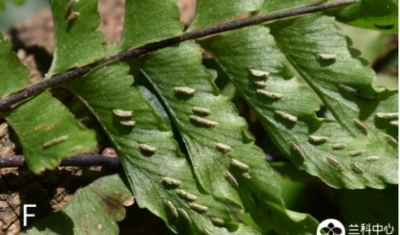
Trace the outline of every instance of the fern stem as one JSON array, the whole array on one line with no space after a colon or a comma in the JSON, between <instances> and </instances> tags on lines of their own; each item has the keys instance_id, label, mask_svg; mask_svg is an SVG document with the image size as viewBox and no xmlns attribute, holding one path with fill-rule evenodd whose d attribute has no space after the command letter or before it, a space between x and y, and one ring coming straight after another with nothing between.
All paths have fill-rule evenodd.
<instances>
[{"instance_id":1,"label":"fern stem","mask_svg":"<svg viewBox=\"0 0 400 235\"><path fill-rule=\"evenodd\" d=\"M100 155L77 155L72 157L68 158L62 160L62 162L59 166L117 166L121 166L121 163L118 157L112 157ZM13 167L21 167L25 165L24 156L20 155L15 156L0 158L0 168Z\"/></svg>"},{"instance_id":2,"label":"fern stem","mask_svg":"<svg viewBox=\"0 0 400 235\"><path fill-rule=\"evenodd\" d=\"M87 155L76 155L62 160L61 164L58 166L77 166L81 167L86 166L105 166L120 167L121 163L118 157L113 157L101 155L91 155L85 154ZM0 168L19 167L26 166L23 154L10 157L0 157ZM269 162L277 162L275 161L283 162L288 160L279 157L275 158L267 154L266 161Z\"/></svg>"},{"instance_id":3,"label":"fern stem","mask_svg":"<svg viewBox=\"0 0 400 235\"><path fill-rule=\"evenodd\" d=\"M7 108L45 90L71 81L88 73L100 65L116 60L122 61L141 56L150 52L176 44L185 41L193 39L197 39L208 36L249 26L263 23L275 20L297 16L305 14L318 12L334 8L347 6L360 0L344 0L342 1L330 2L322 4L291 9L259 16L233 21L197 30L197 31L185 33L178 37L167 39L160 42L149 44L142 47L129 50L110 57L98 62L93 63L81 68L77 68L55 76L50 79L41 82L30 86L14 93L8 95L0 100L0 110Z\"/></svg>"}]
</instances>

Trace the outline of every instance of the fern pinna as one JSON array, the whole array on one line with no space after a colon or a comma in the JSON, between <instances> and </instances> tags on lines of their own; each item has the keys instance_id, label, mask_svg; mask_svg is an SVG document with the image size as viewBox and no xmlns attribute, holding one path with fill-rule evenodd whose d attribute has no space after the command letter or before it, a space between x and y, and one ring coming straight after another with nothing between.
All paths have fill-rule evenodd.
<instances>
[{"instance_id":1,"label":"fern pinna","mask_svg":"<svg viewBox=\"0 0 400 235\"><path fill-rule=\"evenodd\" d=\"M70 234L118 234L117 222L125 218L123 206L135 199L139 206L147 209L162 219L173 232L180 234L259 234L271 228L280 234L315 234L319 222L310 215L288 210L281 196L281 189L274 171L265 160L265 153L255 143L236 107L216 86L212 72L203 65L202 48L208 53L217 67L218 75L226 77L253 111L280 150L295 166L335 188L362 189L366 187L382 189L388 184L398 184L398 94L396 90L371 86L377 75L351 46L351 42L336 25L335 20L358 27L398 34L397 1L387 0L372 4L372 0L348 0L341 3L324 3L315 6L311 0L236 0L232 1L198 0L195 17L187 30L179 20L180 15L175 0L126 0L124 30L119 45L107 45L101 32L95 31L100 22L96 0L50 0L54 23L55 49L52 65L46 77L48 84L64 74L72 77L80 71L79 78L67 80L62 84L54 82L60 88L68 90L82 102L96 119L116 151L125 171L102 177L79 189L62 210L33 224L25 230L25 234L57 234L65 219L72 224ZM0 116L8 122L17 135L28 167L35 174L57 167L64 158L90 151L96 144L96 132L88 128L75 118L69 109L47 90L33 96L27 95L1 110ZM29 71L10 50L10 43L0 35L0 71L2 104L15 95L30 91L27 85ZM336 119L319 118L315 113L320 107L313 90ZM251 12L250 18L241 21L210 26L229 19ZM197 38L211 35L196 32L224 32L205 39ZM255 223L248 223L242 218L247 212ZM273 20L305 13L312 14L269 22ZM138 52L141 58L132 58L132 51ZM364 15L367 10L375 14ZM293 69L302 77L297 78ZM295 9L280 12L291 7Z\"/></svg>"}]
</instances>

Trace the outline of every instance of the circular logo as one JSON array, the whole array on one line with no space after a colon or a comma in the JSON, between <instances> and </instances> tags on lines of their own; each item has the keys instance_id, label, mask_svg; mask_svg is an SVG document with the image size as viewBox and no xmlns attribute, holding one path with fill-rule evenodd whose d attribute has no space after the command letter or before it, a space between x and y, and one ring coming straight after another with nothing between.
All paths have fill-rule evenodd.
<instances>
[{"instance_id":1,"label":"circular logo","mask_svg":"<svg viewBox=\"0 0 400 235\"><path fill-rule=\"evenodd\" d=\"M344 226L341 222L335 219L327 219L323 221L322 221L318 227L317 231L317 235L344 235L346 234Z\"/></svg>"}]
</instances>

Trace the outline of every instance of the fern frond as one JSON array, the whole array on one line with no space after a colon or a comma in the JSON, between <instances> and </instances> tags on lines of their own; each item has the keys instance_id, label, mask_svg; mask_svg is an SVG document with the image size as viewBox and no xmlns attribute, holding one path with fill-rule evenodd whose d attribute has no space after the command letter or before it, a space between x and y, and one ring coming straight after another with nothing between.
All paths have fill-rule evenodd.
<instances>
[{"instance_id":1,"label":"fern frond","mask_svg":"<svg viewBox=\"0 0 400 235\"><path fill-rule=\"evenodd\" d=\"M129 67L123 63L107 65L96 70L79 80L67 85L67 88L77 95L93 113L110 139L121 160L134 194L140 207L148 209L164 220L172 230L184 234L201 234L206 229L217 234L230 234L224 227L235 230L238 226L232 219L228 210L211 196L206 194L197 186L195 177L184 155L182 155L171 133L162 120L142 97L135 87L131 87L134 79L128 75ZM131 117L126 117L116 114L115 110L121 110L132 112ZM212 218L218 218L223 220L225 224L220 227L215 226L212 222ZM185 192L196 197L194 201L185 196ZM204 211L195 207L192 202L205 207Z\"/></svg>"},{"instance_id":2,"label":"fern frond","mask_svg":"<svg viewBox=\"0 0 400 235\"><path fill-rule=\"evenodd\" d=\"M168 0L164 1L154 0L147 1L139 0L127 0L126 3L125 10L124 29L120 44L119 50L122 51L149 43L160 41L164 39L176 37L182 34L184 28L183 23L179 21L180 15L177 5L176 7L177 0Z\"/></svg>"},{"instance_id":3,"label":"fern frond","mask_svg":"<svg viewBox=\"0 0 400 235\"><path fill-rule=\"evenodd\" d=\"M318 1L312 0L265 0L261 8L259 9L258 14L265 14L285 9L297 7L307 5L314 3L320 4L321 3L327 1L327 0Z\"/></svg>"},{"instance_id":4,"label":"fern frond","mask_svg":"<svg viewBox=\"0 0 400 235\"><path fill-rule=\"evenodd\" d=\"M66 107L48 92L45 92L40 95L14 109L6 118L7 121L16 133L23 148L26 162L30 170L36 173L40 173L47 169L54 169L59 165L62 159L74 155L91 151L96 146L96 135L93 130L89 130L81 123L77 121Z\"/></svg>"},{"instance_id":5,"label":"fern frond","mask_svg":"<svg viewBox=\"0 0 400 235\"><path fill-rule=\"evenodd\" d=\"M129 186L117 175L103 177L78 192L62 211L39 222L28 233L39 233L42 227L51 224L45 231L49 233L57 232L61 219L67 219L73 229L70 233L117 234L118 228L115 223L123 218L124 210L120 205L134 194L139 206L148 209L163 220L172 231L181 234L259 234L258 230L239 220L245 211L252 216L251 224L261 230L272 228L280 234L314 234L318 225L316 220L308 215L288 210L283 202L280 186L271 167L265 162L265 155L246 131L246 123L229 99L220 94L213 77L202 64L201 48L196 42L188 40L277 19L348 5L357 0L351 0L295 9L206 28L211 25L246 14L274 12L291 7L313 4L311 0L198 1L193 23L184 35L176 0L127 0L124 29L121 43L104 46L104 36L96 30L100 22L96 0L50 0L55 26L55 51L53 63L47 77L62 73L46 84L1 101L14 104L30 95L45 92L2 113L19 137L29 168L36 173L56 167L62 158L90 150L95 145L95 134L75 119L68 109L45 89L64 83L62 87L76 95L95 117L118 154L124 168ZM319 178L332 187L355 189L369 187L381 189L388 184L397 184L398 91L372 87L375 73L368 68L330 17L317 14L271 23L268 27L254 26L219 35L199 42L211 55L226 76L255 113L280 150L298 167ZM384 0L373 9L371 0L363 0L347 8L335 10L325 14L336 15L338 20L360 27L377 29L389 32L397 32L397 12L392 11L398 4L392 0ZM10 51L10 43L0 35L0 71L0 78L5 85L0 88L0 97L25 87L27 81L28 71ZM313 89L337 120L319 118L314 114L321 107L313 97ZM308 84L294 76L289 67L290 62ZM130 63L135 72L123 60L150 53ZM136 73L139 89L133 86L134 81L130 73ZM377 11L365 16L365 9ZM187 152L188 159L180 150Z\"/></svg>"},{"instance_id":6,"label":"fern frond","mask_svg":"<svg viewBox=\"0 0 400 235\"><path fill-rule=\"evenodd\" d=\"M225 234L236 233L243 230L251 231L252 229L234 222L225 206L215 200L212 196L205 193L198 186L191 168L185 157L181 153L176 142L172 138L172 134L152 108L141 96L137 89L131 87L133 80L128 74L129 68L125 63L110 63L99 68L80 79L65 86L80 98L83 102L96 117L111 141L120 158L139 206L147 208L165 221L168 226L174 231L186 234L202 234L206 230L216 234ZM148 43L144 40L161 40L161 37L144 37L137 40L130 40L123 42L123 47L130 48L138 45L130 43ZM172 16L165 15L173 24L177 22L182 25L172 12ZM185 197L185 195L195 195L195 202ZM216 218L224 223L222 225L212 221ZM127 26L129 30L133 30L139 25ZM164 2L170 7L176 7L170 2ZM136 19L128 17L127 24ZM258 234L255 230L250 234ZM129 10L137 9L132 6ZM123 37L131 37L127 34ZM155 5L161 2L154 2ZM132 12L127 12L128 16ZM56 28L61 26L56 24Z\"/></svg>"},{"instance_id":7,"label":"fern frond","mask_svg":"<svg viewBox=\"0 0 400 235\"><path fill-rule=\"evenodd\" d=\"M317 222L303 214L301 222L291 220L287 213L280 195L280 188L272 170L265 162L265 156L262 150L254 145L253 141L247 134L244 128L246 124L245 120L239 116L234 105L228 101L226 97L219 95L219 90L212 81L211 74L202 66L200 47L193 42L186 42L177 46L164 49L150 54L145 57L140 65L142 73L145 75L161 98L182 137L191 160L195 172L203 188L219 199L232 201L244 209L248 209L260 227L266 228L267 224L283 234L295 231L300 234L313 233L316 228ZM185 93L183 89L195 91L192 93ZM304 227L299 223L308 223L309 226Z\"/></svg>"},{"instance_id":8,"label":"fern frond","mask_svg":"<svg viewBox=\"0 0 400 235\"><path fill-rule=\"evenodd\" d=\"M201 43L212 55L235 85L243 97L255 112L261 121L283 153L290 158L295 165L320 178L332 187L363 188L367 186L375 188L384 188L387 183L397 183L397 159L396 148L381 140L382 146L372 145L376 140L370 133L368 137L360 131L352 117L351 124L355 126L354 130L361 133L355 136L334 121L316 118L314 113L319 107L306 87L300 80L296 79L285 64L285 60L267 29L260 27L251 27L208 39ZM298 56L297 63L304 63L308 61L305 52L301 53L295 48L302 48L310 44L310 34L299 34L294 37L288 35L277 37L278 42L288 40L295 40L299 38L304 38L301 44L290 43L290 47L294 55ZM250 69L260 70L270 73L267 78L256 77ZM353 81L344 77L350 73L344 71L340 77L331 71L333 78L343 81ZM319 60L317 55L325 51L312 50L310 45L310 52L315 61ZM296 30L293 25L283 29L288 31L299 30L308 25L300 24ZM380 160L374 162L368 161L370 156L380 156ZM267 93L279 93L281 98L264 95ZM361 156L350 156L360 150L365 150ZM313 67L318 71L324 71L330 67ZM389 106L384 104L378 106L381 111L385 110ZM265 83L264 88L256 85L260 80ZM313 24L314 20L309 20L307 24ZM327 40L322 40L322 44L328 44ZM337 97L340 101L345 102L342 97ZM376 119L375 114L371 114L371 118ZM311 29L319 28L315 24ZM325 76L325 82L329 77ZM265 92L258 92L260 89ZM289 43L285 46L289 47Z\"/></svg>"},{"instance_id":9,"label":"fern frond","mask_svg":"<svg viewBox=\"0 0 400 235\"><path fill-rule=\"evenodd\" d=\"M188 31L193 31L197 29L218 23L223 21L230 20L234 19L234 18L246 13L249 13L258 9L262 5L263 0L245 0L247 1L239 0L231 0L227 1L213 0L198 0L196 3L196 13L194 17L193 21Z\"/></svg>"},{"instance_id":10,"label":"fern frond","mask_svg":"<svg viewBox=\"0 0 400 235\"><path fill-rule=\"evenodd\" d=\"M375 73L371 68L365 67L362 60L359 56L359 52L349 46L346 38L330 17L315 15L300 18L289 22L284 26L280 23L271 29L276 38L278 45L291 63L317 93L327 106L338 121L350 133L354 136L369 136L372 140L376 139L383 144L387 143L382 136L389 127L387 120L378 117L376 113L397 113L397 90L392 91L382 88L375 88L370 84L377 79ZM362 122L366 125L368 132L361 128L355 120ZM325 54L334 55L334 59L325 59L320 57Z\"/></svg>"},{"instance_id":11,"label":"fern frond","mask_svg":"<svg viewBox=\"0 0 400 235\"><path fill-rule=\"evenodd\" d=\"M100 16L97 10L97 0L87 0L83 1L69 0L50 0L51 8L55 27L54 28L55 45L54 58L50 69L45 78L50 78L54 75L62 73L71 68L81 66L104 58L105 54L105 50L103 44L105 42L105 38L101 32L95 32L100 23Z\"/></svg>"},{"instance_id":12,"label":"fern frond","mask_svg":"<svg viewBox=\"0 0 400 235\"><path fill-rule=\"evenodd\" d=\"M362 28L380 31L383 32L398 34L398 2L394 0L383 0L379 1L369 0L363 0L336 12L335 13L336 19L347 24Z\"/></svg>"},{"instance_id":13,"label":"fern frond","mask_svg":"<svg viewBox=\"0 0 400 235\"><path fill-rule=\"evenodd\" d=\"M3 35L0 31L0 71L2 71L0 75L2 77L1 81L0 92L0 97L20 89L24 87L28 83L29 69L24 66L20 61L18 57L15 53L11 51L11 44L9 40L5 40Z\"/></svg>"},{"instance_id":14,"label":"fern frond","mask_svg":"<svg viewBox=\"0 0 400 235\"><path fill-rule=\"evenodd\" d=\"M95 131L89 130L75 119L69 111L61 102L51 96L50 92L46 92L28 101L20 104L13 109L7 111L1 116L5 115L7 121L16 133L23 148L26 162L30 170L37 174L47 169L53 169L58 166L61 160L69 156L86 152L92 150L96 143ZM17 56L14 52L10 52L10 42L0 34L0 71L1 69L0 78L2 85L0 88L0 95L15 91L25 86L28 81L29 70L20 62Z\"/></svg>"},{"instance_id":15,"label":"fern frond","mask_svg":"<svg viewBox=\"0 0 400 235\"><path fill-rule=\"evenodd\" d=\"M129 190L125 185L122 177L117 174L108 176L104 176L92 182L88 185L77 190L69 202L59 211L51 216L46 217L34 223L20 234L34 235L35 234L77 234L75 235L100 234L115 235L119 234L119 228L116 222L123 220L125 216L125 210L123 206L131 206L134 202L134 198Z\"/></svg>"}]
</instances>

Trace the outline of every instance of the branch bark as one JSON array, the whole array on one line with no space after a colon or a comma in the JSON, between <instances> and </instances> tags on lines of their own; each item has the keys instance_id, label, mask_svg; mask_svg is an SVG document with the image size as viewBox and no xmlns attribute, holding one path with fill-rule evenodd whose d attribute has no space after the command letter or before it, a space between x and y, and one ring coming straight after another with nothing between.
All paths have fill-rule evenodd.
<instances>
[{"instance_id":1,"label":"branch bark","mask_svg":"<svg viewBox=\"0 0 400 235\"><path fill-rule=\"evenodd\" d=\"M185 41L193 39L197 39L208 36L249 26L276 20L322 11L334 8L346 6L354 3L360 0L344 0L342 1L330 2L318 5L309 6L291 9L268 14L229 22L205 28L192 32L182 34L181 36L146 45L145 46L129 50L107 58L101 61L90 64L84 67L74 69L55 76L50 79L44 81L33 85L0 99L0 110L3 110L47 89L69 82L88 73L97 67L101 65L115 60L120 61L125 61L129 59L141 56L150 52L176 44Z\"/></svg>"}]
</instances>

